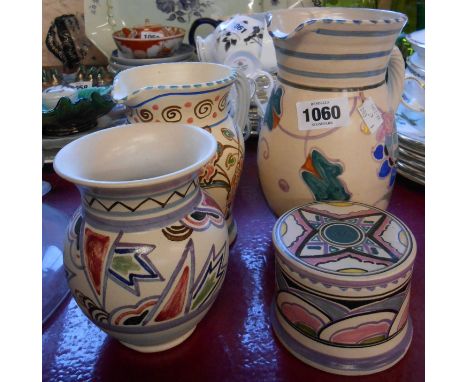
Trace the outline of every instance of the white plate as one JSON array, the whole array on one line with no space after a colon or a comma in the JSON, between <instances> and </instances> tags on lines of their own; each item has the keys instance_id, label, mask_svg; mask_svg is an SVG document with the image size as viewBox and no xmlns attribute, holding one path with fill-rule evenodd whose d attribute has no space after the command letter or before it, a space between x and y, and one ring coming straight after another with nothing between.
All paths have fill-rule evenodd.
<instances>
[{"instance_id":1,"label":"white plate","mask_svg":"<svg viewBox=\"0 0 468 382\"><path fill-rule=\"evenodd\" d=\"M407 173L399 168L398 167L397 173L402 176L408 179L424 186L425 184L425 180L418 177L412 174L408 173Z\"/></svg>"},{"instance_id":2,"label":"white plate","mask_svg":"<svg viewBox=\"0 0 468 382\"><path fill-rule=\"evenodd\" d=\"M425 145L411 137L400 133L398 134L399 142L400 146L417 154L421 156L425 156Z\"/></svg>"},{"instance_id":3,"label":"white plate","mask_svg":"<svg viewBox=\"0 0 468 382\"><path fill-rule=\"evenodd\" d=\"M84 0L85 34L106 57L110 57L116 46L112 37L112 33L126 27L132 27L138 25L143 25L147 23L169 25L180 27L186 30L184 41L187 41L190 27L194 20L201 17L209 17L215 19L225 18L236 13L246 13L261 12L274 9L286 8L291 5L292 1L281 0L276 2L259 0L203 0L195 1L171 0ZM179 15L170 12L171 6ZM304 1L309 5L310 1Z\"/></svg>"},{"instance_id":4,"label":"white plate","mask_svg":"<svg viewBox=\"0 0 468 382\"><path fill-rule=\"evenodd\" d=\"M424 146L425 144L425 114L420 112L413 111L407 108L402 104L400 104L395 115L395 120L398 134L410 140L418 143Z\"/></svg>"},{"instance_id":5,"label":"white plate","mask_svg":"<svg viewBox=\"0 0 468 382\"><path fill-rule=\"evenodd\" d=\"M413 160L418 162L423 165L425 164L425 160L424 151L422 154L407 147L402 145L401 140L399 141L399 145L398 152L399 150L399 155L407 158L411 158Z\"/></svg>"},{"instance_id":6,"label":"white plate","mask_svg":"<svg viewBox=\"0 0 468 382\"><path fill-rule=\"evenodd\" d=\"M414 153L418 156L424 158L425 156L425 114L420 112L413 111L407 108L402 104L400 104L395 115L396 126L399 139L399 145L404 149Z\"/></svg>"},{"instance_id":7,"label":"white plate","mask_svg":"<svg viewBox=\"0 0 468 382\"><path fill-rule=\"evenodd\" d=\"M404 165L409 167L415 171L416 172L425 173L425 164L424 162L420 162L414 159L415 158L408 157L404 155L400 152L398 158L398 162L400 162Z\"/></svg>"},{"instance_id":8,"label":"white plate","mask_svg":"<svg viewBox=\"0 0 468 382\"><path fill-rule=\"evenodd\" d=\"M425 180L424 173L422 176L410 170L406 167L400 163L398 162L397 172L404 177L422 185L425 185Z\"/></svg>"},{"instance_id":9,"label":"white plate","mask_svg":"<svg viewBox=\"0 0 468 382\"><path fill-rule=\"evenodd\" d=\"M111 57L109 59L109 66L112 70L113 71L119 71L133 68L136 66L124 65L117 62ZM189 56L189 57L183 60L178 61L178 62L182 62L191 61L191 57L193 56Z\"/></svg>"},{"instance_id":10,"label":"white plate","mask_svg":"<svg viewBox=\"0 0 468 382\"><path fill-rule=\"evenodd\" d=\"M193 55L194 51L194 47L187 44L182 44L179 48L172 56L159 58L137 59L123 57L117 49L113 51L111 56L112 60L119 64L123 65L132 66L140 66L144 65L161 63L182 61L189 58Z\"/></svg>"}]
</instances>

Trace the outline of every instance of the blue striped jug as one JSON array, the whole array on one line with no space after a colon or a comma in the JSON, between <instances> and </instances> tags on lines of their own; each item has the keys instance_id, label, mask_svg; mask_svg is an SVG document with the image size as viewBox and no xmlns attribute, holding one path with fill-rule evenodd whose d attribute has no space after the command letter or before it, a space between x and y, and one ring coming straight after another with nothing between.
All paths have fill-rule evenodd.
<instances>
[{"instance_id":1,"label":"blue striped jug","mask_svg":"<svg viewBox=\"0 0 468 382\"><path fill-rule=\"evenodd\" d=\"M278 81L269 101L259 137L258 152L259 177L265 197L273 211L279 215L296 206L314 201L353 201L369 204L384 209L388 206L396 176L398 144L394 121L394 113L400 101L404 78L404 62L395 42L407 20L404 14L383 10L343 8L298 8L271 12L268 18L268 31L273 38L278 66Z\"/></svg>"}]
</instances>

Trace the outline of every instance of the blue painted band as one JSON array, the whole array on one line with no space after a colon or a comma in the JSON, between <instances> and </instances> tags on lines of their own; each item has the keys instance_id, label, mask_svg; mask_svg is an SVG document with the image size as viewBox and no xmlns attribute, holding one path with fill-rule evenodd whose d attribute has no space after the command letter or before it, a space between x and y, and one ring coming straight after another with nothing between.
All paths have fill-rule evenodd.
<instances>
[{"instance_id":1,"label":"blue painted band","mask_svg":"<svg viewBox=\"0 0 468 382\"><path fill-rule=\"evenodd\" d=\"M389 56L393 50L374 52L370 53L356 54L326 54L303 52L299 52L279 47L276 47L276 50L282 54L288 56L306 59L317 60L363 60Z\"/></svg>"},{"instance_id":2,"label":"blue painted band","mask_svg":"<svg viewBox=\"0 0 468 382\"><path fill-rule=\"evenodd\" d=\"M315 32L318 34L330 36L351 37L374 37L389 36L399 34L401 30L401 28L397 29L390 30L374 31L353 31L339 30L319 29Z\"/></svg>"},{"instance_id":3,"label":"blue painted band","mask_svg":"<svg viewBox=\"0 0 468 382\"><path fill-rule=\"evenodd\" d=\"M85 208L95 212L104 213L108 216L117 218L120 217L133 217L149 215L153 214L176 207L182 204L195 195L199 190L196 185L193 190L189 193L183 197L164 206L158 205L157 201L152 203L159 206L158 207L147 209L131 211L132 210L122 211L109 211L92 207L85 200L86 206ZM98 201L94 204L100 204ZM94 198L93 200L99 201Z\"/></svg>"},{"instance_id":4,"label":"blue painted band","mask_svg":"<svg viewBox=\"0 0 468 382\"><path fill-rule=\"evenodd\" d=\"M312 72L306 71L290 68L280 64L278 64L278 68L286 72L297 75L307 77L313 78L334 79L366 78L372 77L386 73L387 67L371 71L360 72L340 73L326 73Z\"/></svg>"},{"instance_id":5,"label":"blue painted band","mask_svg":"<svg viewBox=\"0 0 468 382\"><path fill-rule=\"evenodd\" d=\"M192 199L192 203L190 203L177 210L156 218L120 221L107 219L93 215L89 211L83 210L83 216L85 221L90 225L98 229L106 230L112 232L119 232L124 225L125 229L125 232L136 232L147 231L152 229L163 228L181 219L191 213L196 206L201 202L202 197L201 190L199 190L199 194Z\"/></svg>"},{"instance_id":6,"label":"blue painted band","mask_svg":"<svg viewBox=\"0 0 468 382\"><path fill-rule=\"evenodd\" d=\"M142 335L161 332L179 327L193 319L199 316L203 317L216 299L221 289L221 287L224 278L217 288L208 300L194 310L184 314L175 319L154 323L144 326L119 326L101 322L94 320L90 317L93 323L101 329L105 331L110 331L118 333L138 334ZM114 312L110 312L111 316Z\"/></svg>"},{"instance_id":7,"label":"blue painted band","mask_svg":"<svg viewBox=\"0 0 468 382\"><path fill-rule=\"evenodd\" d=\"M378 83L366 86L358 87L342 87L344 88L336 87L322 87L305 85L292 82L284 79L279 76L277 78L279 82L292 87L304 90L316 91L325 92L355 92L367 90L376 88L381 86L387 82L384 80Z\"/></svg>"},{"instance_id":8,"label":"blue painted band","mask_svg":"<svg viewBox=\"0 0 468 382\"><path fill-rule=\"evenodd\" d=\"M132 106L129 107L133 108L137 108L142 106L147 103L156 99L168 96L177 95L191 95L204 94L213 92L218 91L229 87L233 84L232 83L228 83L230 84L224 86L213 89L211 89L203 91L191 92L179 92L167 93L161 94L146 100L136 105Z\"/></svg>"},{"instance_id":9,"label":"blue painted band","mask_svg":"<svg viewBox=\"0 0 468 382\"><path fill-rule=\"evenodd\" d=\"M224 118L217 122L211 125L208 125L202 127L204 128L212 128L217 126L221 124L225 121L230 117L229 113L227 113L227 114Z\"/></svg>"}]
</instances>

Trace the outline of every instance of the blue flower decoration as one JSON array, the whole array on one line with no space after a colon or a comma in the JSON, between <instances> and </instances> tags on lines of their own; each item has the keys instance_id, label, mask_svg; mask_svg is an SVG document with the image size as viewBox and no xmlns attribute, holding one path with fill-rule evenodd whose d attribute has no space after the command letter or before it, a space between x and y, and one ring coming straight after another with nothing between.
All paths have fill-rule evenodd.
<instances>
[{"instance_id":1,"label":"blue flower decoration","mask_svg":"<svg viewBox=\"0 0 468 382\"><path fill-rule=\"evenodd\" d=\"M377 160L382 162L378 175L379 177L383 179L390 176L389 183L389 187L392 187L395 181L397 172L396 163L395 159L390 154L386 144L380 144L375 147L373 154L373 157Z\"/></svg>"}]
</instances>

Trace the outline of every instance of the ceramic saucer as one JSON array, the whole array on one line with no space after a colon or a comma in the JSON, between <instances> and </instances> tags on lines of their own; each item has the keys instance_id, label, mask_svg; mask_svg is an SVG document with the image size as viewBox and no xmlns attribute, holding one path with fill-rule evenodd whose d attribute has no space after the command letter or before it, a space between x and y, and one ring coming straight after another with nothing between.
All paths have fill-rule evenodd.
<instances>
[{"instance_id":1,"label":"ceramic saucer","mask_svg":"<svg viewBox=\"0 0 468 382\"><path fill-rule=\"evenodd\" d=\"M408 139L420 145L425 146L425 114L420 112L413 111L409 109L402 104L400 104L395 115L398 135Z\"/></svg>"},{"instance_id":2,"label":"ceramic saucer","mask_svg":"<svg viewBox=\"0 0 468 382\"><path fill-rule=\"evenodd\" d=\"M398 168L397 169L398 174L402 175L402 176L419 184L424 185L425 183L425 178L424 174L416 173L406 165L399 161L397 164Z\"/></svg>"},{"instance_id":3,"label":"ceramic saucer","mask_svg":"<svg viewBox=\"0 0 468 382\"><path fill-rule=\"evenodd\" d=\"M160 58L153 58L141 59L129 58L122 56L118 50L114 50L110 58L113 61L117 64L124 65L129 67L160 63L173 62L182 61L187 59L193 55L194 49L193 47L187 44L182 44L179 48L172 56Z\"/></svg>"},{"instance_id":4,"label":"ceramic saucer","mask_svg":"<svg viewBox=\"0 0 468 382\"><path fill-rule=\"evenodd\" d=\"M398 173L406 178L418 183L424 185L425 181L425 114L411 110L406 107L401 103L397 110L395 117L396 124L399 141L399 157L397 162L398 166Z\"/></svg>"},{"instance_id":5,"label":"ceramic saucer","mask_svg":"<svg viewBox=\"0 0 468 382\"><path fill-rule=\"evenodd\" d=\"M425 165L424 161L421 161L411 156L404 154L400 151L399 154L398 161L408 165L409 166L413 167L418 170L424 172L425 170Z\"/></svg>"}]
</instances>

